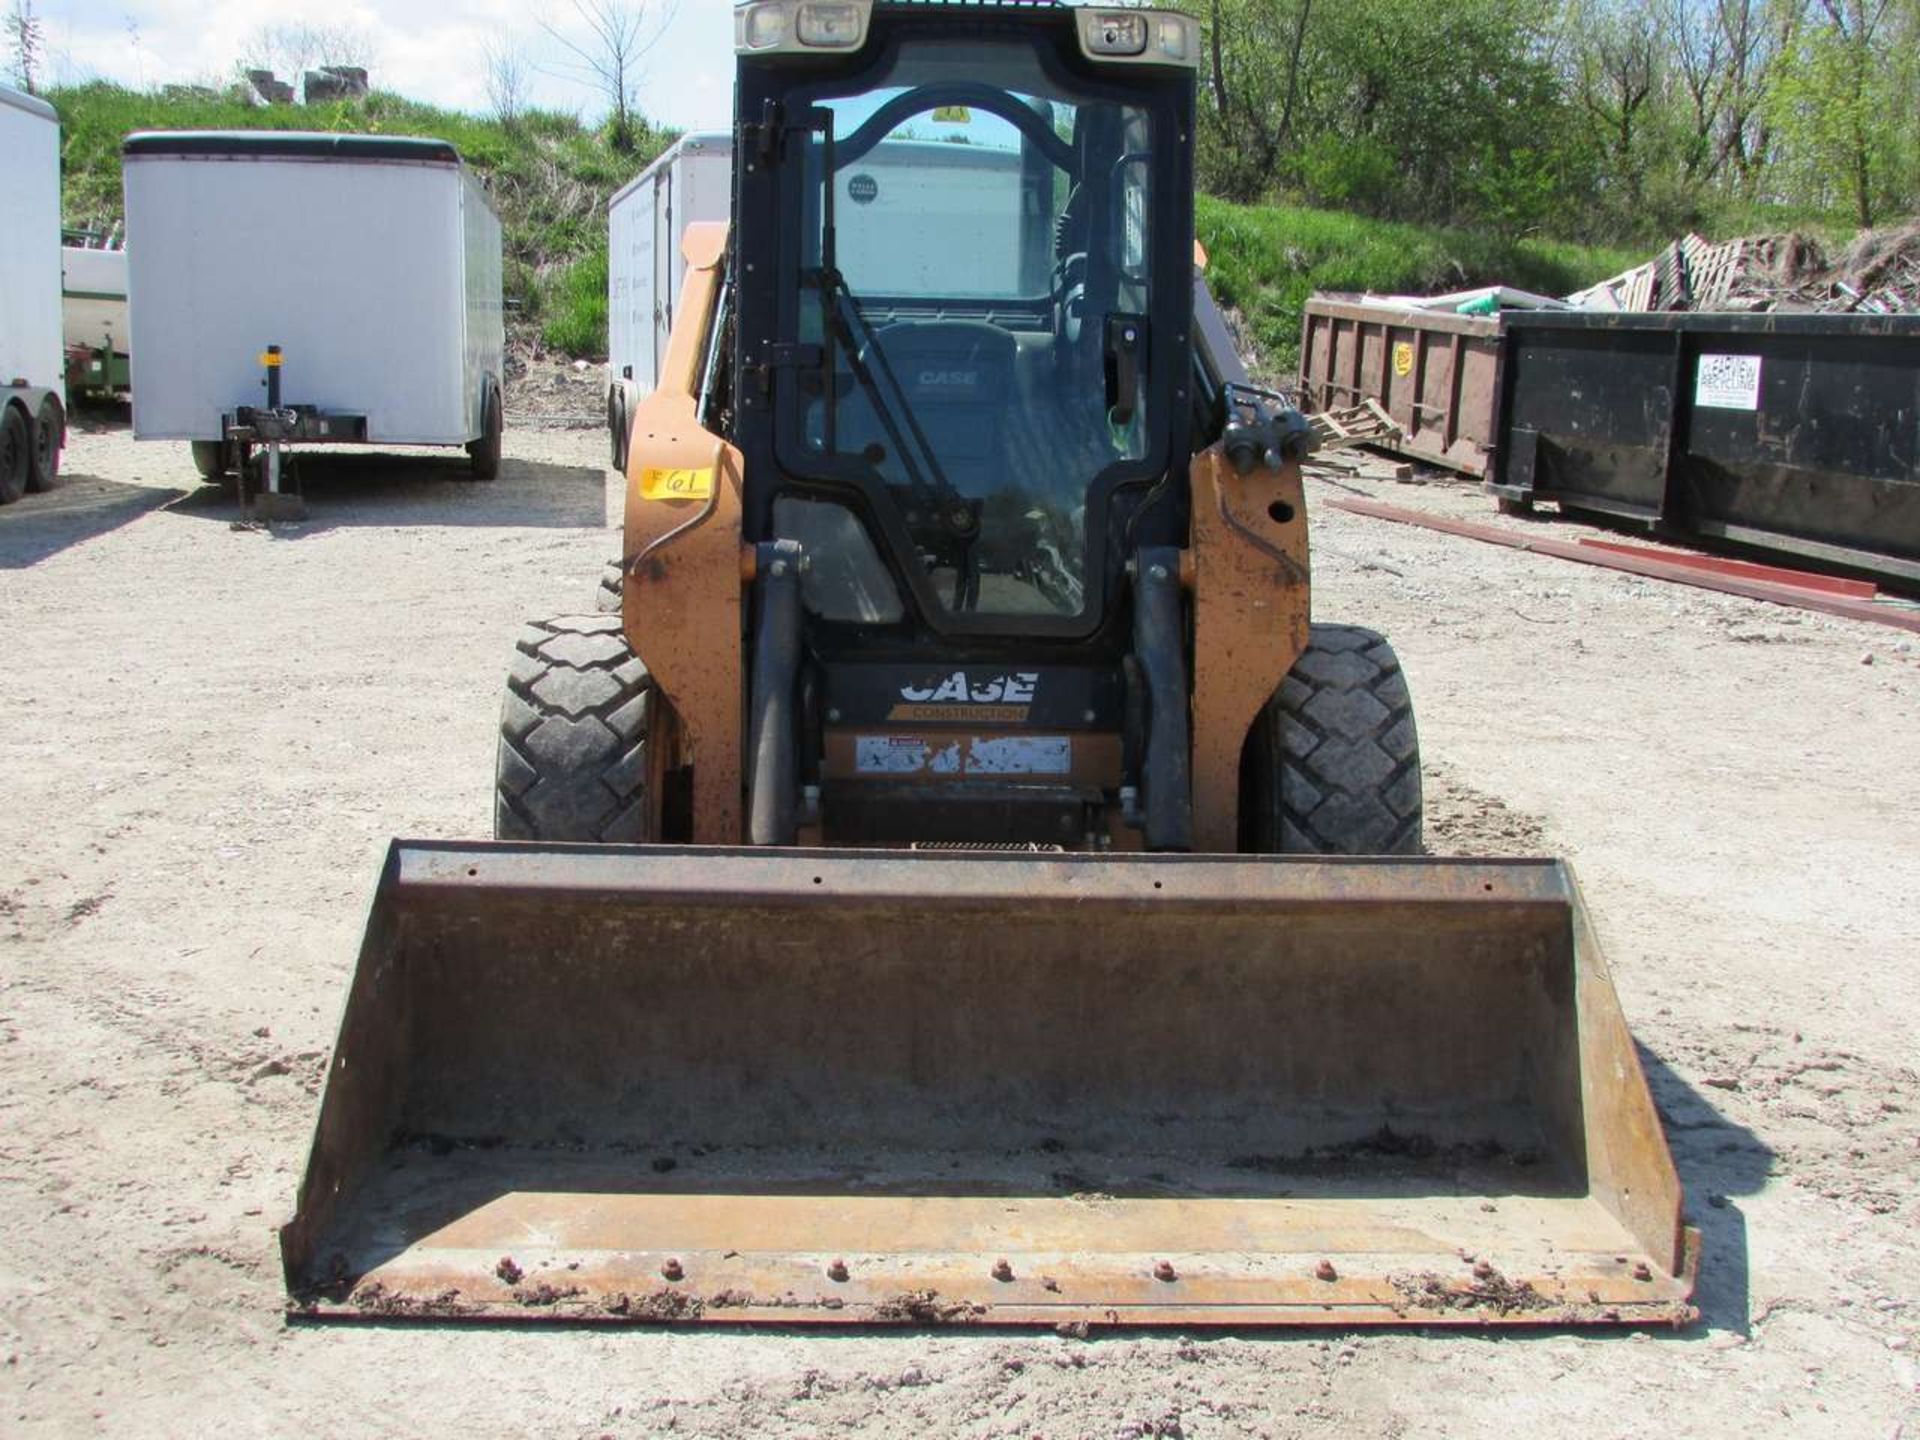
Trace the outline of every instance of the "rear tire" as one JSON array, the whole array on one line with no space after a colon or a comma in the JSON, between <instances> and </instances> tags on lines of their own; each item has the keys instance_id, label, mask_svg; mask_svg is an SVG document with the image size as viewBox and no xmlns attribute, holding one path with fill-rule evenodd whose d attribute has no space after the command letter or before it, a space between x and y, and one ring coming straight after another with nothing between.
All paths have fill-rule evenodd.
<instances>
[{"instance_id":1,"label":"rear tire","mask_svg":"<svg viewBox=\"0 0 1920 1440\"><path fill-rule=\"evenodd\" d=\"M27 488L36 491L52 490L59 482L59 463L65 440L65 417L59 402L51 396L42 399L33 423L32 450Z\"/></svg>"},{"instance_id":2,"label":"rear tire","mask_svg":"<svg viewBox=\"0 0 1920 1440\"><path fill-rule=\"evenodd\" d=\"M229 447L226 441L205 441L197 440L190 442L192 461L197 472L207 483L220 484L237 468L232 462Z\"/></svg>"},{"instance_id":3,"label":"rear tire","mask_svg":"<svg viewBox=\"0 0 1920 1440\"><path fill-rule=\"evenodd\" d=\"M481 437L466 446L470 461L472 477L478 480L491 481L498 476L502 456L503 417L498 389L489 383L483 407L483 429Z\"/></svg>"},{"instance_id":4,"label":"rear tire","mask_svg":"<svg viewBox=\"0 0 1920 1440\"><path fill-rule=\"evenodd\" d=\"M617 388L608 394L608 419L610 438L610 467L617 473L624 475L626 467L628 446L628 425L623 393Z\"/></svg>"},{"instance_id":5,"label":"rear tire","mask_svg":"<svg viewBox=\"0 0 1920 1440\"><path fill-rule=\"evenodd\" d=\"M525 627L517 639L501 718L496 770L495 839L605 843L647 843L655 838L654 797L648 793L649 735L656 696L645 666L626 643L618 615L563 616Z\"/></svg>"},{"instance_id":6,"label":"rear tire","mask_svg":"<svg viewBox=\"0 0 1920 1440\"><path fill-rule=\"evenodd\" d=\"M1308 645L1255 726L1247 748L1246 839L1254 853L1418 854L1422 845L1422 794L1418 743L1412 703L1403 672L1389 643L1373 630L1343 625L1312 625Z\"/></svg>"},{"instance_id":7,"label":"rear tire","mask_svg":"<svg viewBox=\"0 0 1920 1440\"><path fill-rule=\"evenodd\" d=\"M603 570L595 593L595 609L597 613L619 615L623 609L623 578L620 564L616 561L608 561Z\"/></svg>"},{"instance_id":8,"label":"rear tire","mask_svg":"<svg viewBox=\"0 0 1920 1440\"><path fill-rule=\"evenodd\" d=\"M0 506L18 501L26 492L32 464L32 426L24 408L16 403L0 400Z\"/></svg>"}]
</instances>

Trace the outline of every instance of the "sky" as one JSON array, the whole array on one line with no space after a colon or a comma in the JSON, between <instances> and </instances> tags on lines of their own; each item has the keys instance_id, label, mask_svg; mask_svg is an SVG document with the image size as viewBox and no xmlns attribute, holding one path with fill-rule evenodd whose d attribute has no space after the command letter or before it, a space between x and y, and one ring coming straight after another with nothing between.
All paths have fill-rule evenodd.
<instances>
[{"instance_id":1,"label":"sky","mask_svg":"<svg viewBox=\"0 0 1920 1440\"><path fill-rule=\"evenodd\" d=\"M529 104L577 112L593 121L607 108L591 84L568 71L565 51L541 34L537 21L542 14L563 31L582 32L570 0L33 0L45 27L53 84L103 78L136 87L226 79L263 27L304 23L329 29L352 28L370 37L372 84L444 108L488 113L483 46L489 38L523 48L531 63ZM645 0L644 9L660 14L663 3L673 12L662 29L649 20L646 33L660 36L645 58L638 93L640 110L649 120L682 129L725 129L730 125L732 65L731 0Z\"/></svg>"}]
</instances>

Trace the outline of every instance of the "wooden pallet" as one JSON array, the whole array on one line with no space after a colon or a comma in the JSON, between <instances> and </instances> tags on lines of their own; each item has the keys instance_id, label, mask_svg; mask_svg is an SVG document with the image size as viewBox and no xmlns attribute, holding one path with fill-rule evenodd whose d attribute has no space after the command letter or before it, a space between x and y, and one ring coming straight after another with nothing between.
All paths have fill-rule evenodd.
<instances>
[{"instance_id":1,"label":"wooden pallet","mask_svg":"<svg viewBox=\"0 0 1920 1440\"><path fill-rule=\"evenodd\" d=\"M1400 437L1402 428L1377 401L1367 399L1354 406L1325 410L1309 417L1309 422L1318 440L1318 447L1323 450L1379 443Z\"/></svg>"}]
</instances>

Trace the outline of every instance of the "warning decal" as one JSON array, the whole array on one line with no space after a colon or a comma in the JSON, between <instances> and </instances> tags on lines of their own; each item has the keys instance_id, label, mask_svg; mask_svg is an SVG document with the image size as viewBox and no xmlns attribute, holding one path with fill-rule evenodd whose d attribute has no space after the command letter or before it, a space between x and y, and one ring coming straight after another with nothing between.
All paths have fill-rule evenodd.
<instances>
[{"instance_id":1,"label":"warning decal","mask_svg":"<svg viewBox=\"0 0 1920 1440\"><path fill-rule=\"evenodd\" d=\"M914 735L862 735L855 737L855 772L870 775L1065 775L1071 772L1072 752L1070 736L976 736L963 740L932 739Z\"/></svg>"},{"instance_id":2,"label":"warning decal","mask_svg":"<svg viewBox=\"0 0 1920 1440\"><path fill-rule=\"evenodd\" d=\"M1761 357L1757 355L1702 354L1698 357L1694 403L1698 407L1757 411L1759 400Z\"/></svg>"}]
</instances>

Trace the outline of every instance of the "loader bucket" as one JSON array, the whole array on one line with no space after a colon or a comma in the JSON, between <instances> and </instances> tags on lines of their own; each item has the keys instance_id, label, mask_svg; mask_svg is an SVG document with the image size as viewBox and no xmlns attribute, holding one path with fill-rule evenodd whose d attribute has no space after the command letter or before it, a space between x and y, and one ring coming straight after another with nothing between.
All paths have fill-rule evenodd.
<instances>
[{"instance_id":1,"label":"loader bucket","mask_svg":"<svg viewBox=\"0 0 1920 1440\"><path fill-rule=\"evenodd\" d=\"M1633 1046L1567 868L1554 862L681 849L398 842L374 900L283 1260L296 1314L589 1321L1116 1325L1678 1323L1689 1318L1697 1246Z\"/></svg>"}]
</instances>

